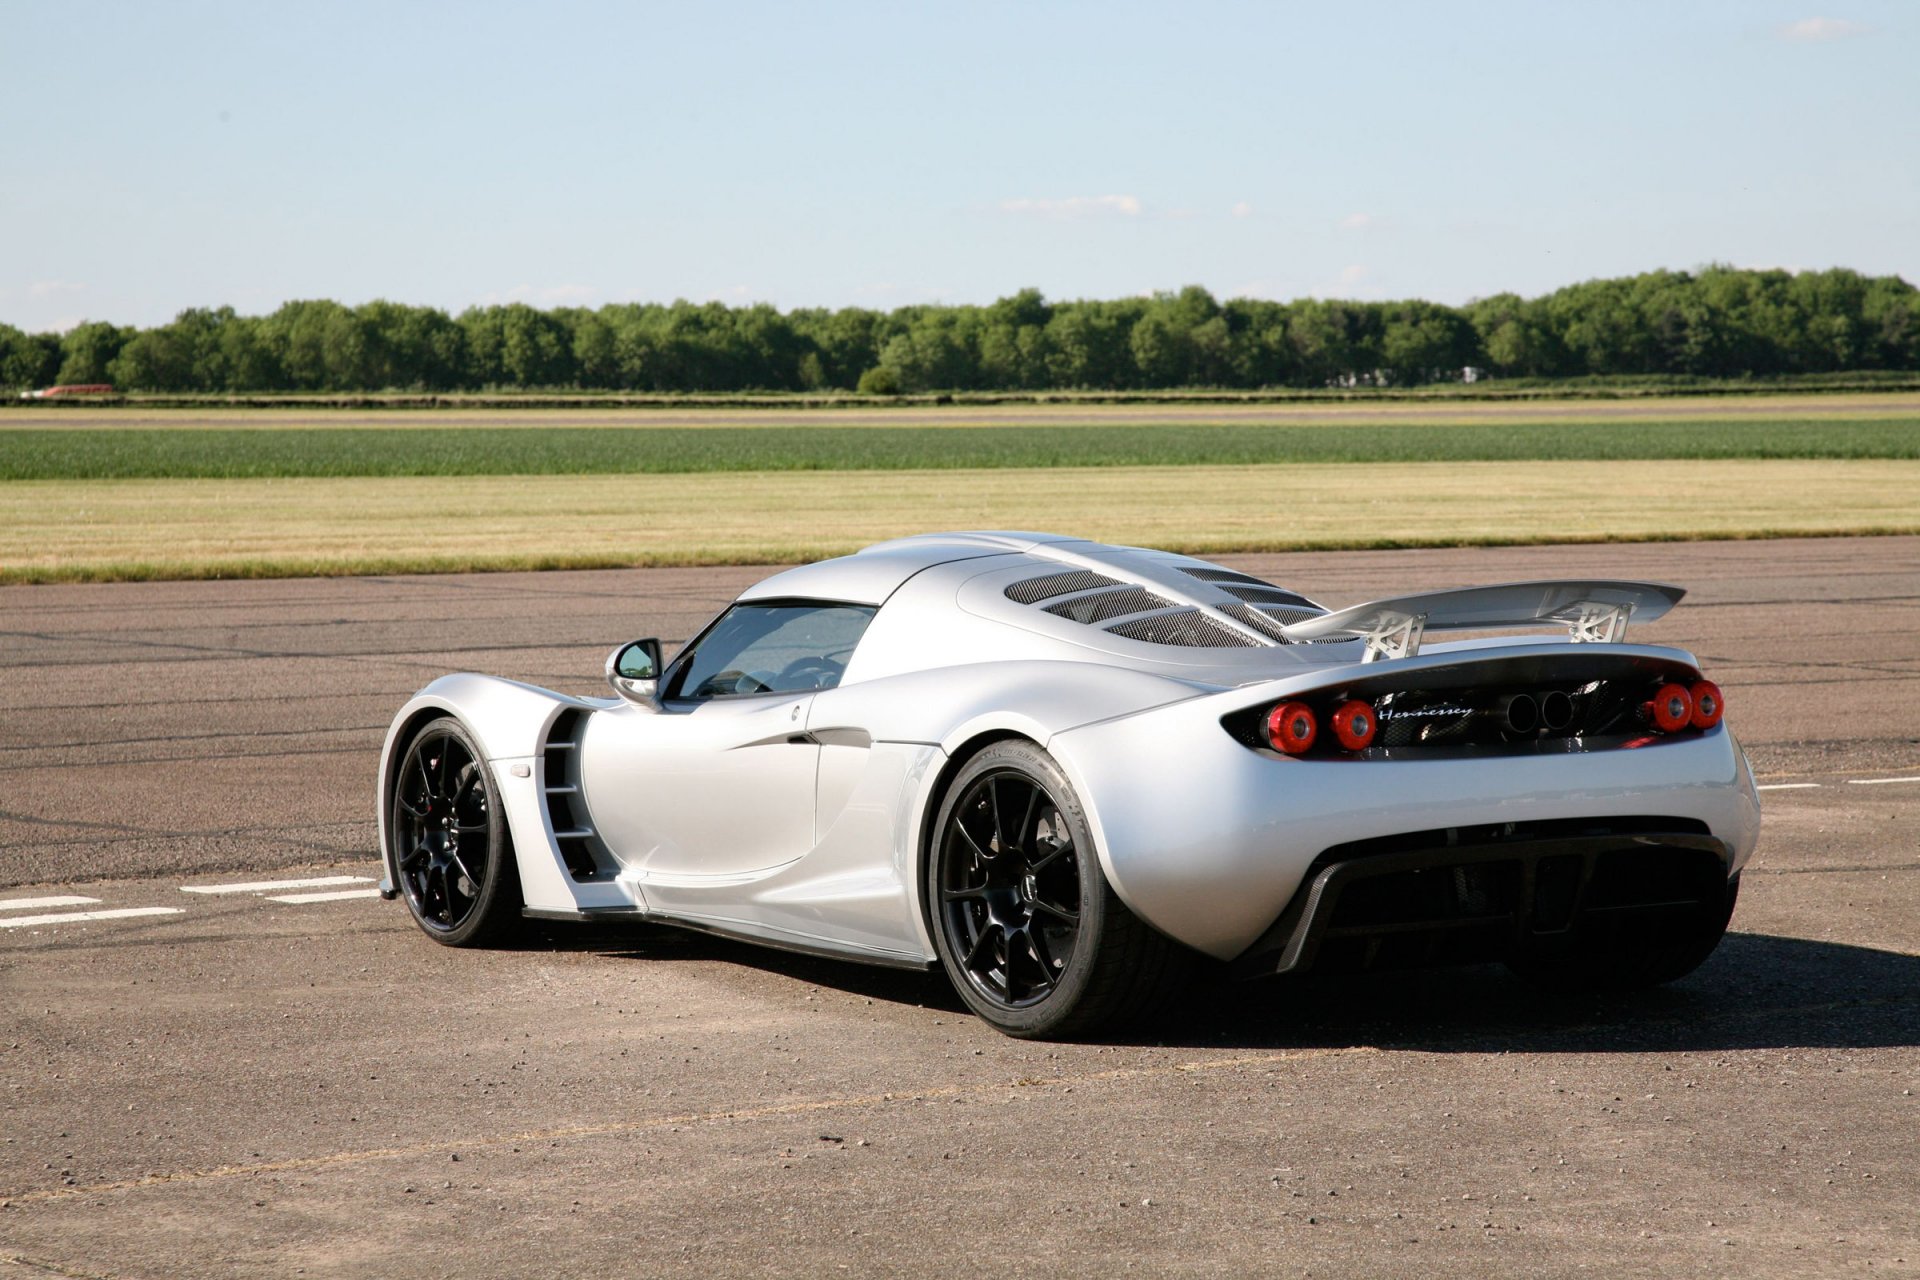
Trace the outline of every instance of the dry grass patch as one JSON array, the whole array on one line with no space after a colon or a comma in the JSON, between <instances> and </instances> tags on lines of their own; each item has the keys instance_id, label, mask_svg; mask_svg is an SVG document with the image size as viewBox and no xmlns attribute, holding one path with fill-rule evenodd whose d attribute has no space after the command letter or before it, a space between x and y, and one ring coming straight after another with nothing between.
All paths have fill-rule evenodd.
<instances>
[{"instance_id":1,"label":"dry grass patch","mask_svg":"<svg viewBox=\"0 0 1920 1280\"><path fill-rule=\"evenodd\" d=\"M840 553L898 534L949 528L1028 528L1201 552L1920 532L1920 461L1740 461L1446 463L961 471L719 473L599 476L16 482L0 486L0 581L101 580L796 561Z\"/></svg>"}]
</instances>

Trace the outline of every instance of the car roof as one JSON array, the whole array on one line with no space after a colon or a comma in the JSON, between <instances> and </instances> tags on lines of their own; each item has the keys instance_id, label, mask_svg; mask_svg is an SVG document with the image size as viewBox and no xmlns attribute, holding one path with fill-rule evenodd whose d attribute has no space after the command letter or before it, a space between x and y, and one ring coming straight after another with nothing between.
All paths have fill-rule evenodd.
<instances>
[{"instance_id":1,"label":"car roof","mask_svg":"<svg viewBox=\"0 0 1920 1280\"><path fill-rule=\"evenodd\" d=\"M743 602L790 598L827 600L878 606L909 579L929 568L958 561L1027 553L1044 544L1073 544L1092 549L1101 545L1063 535L1028 532L967 531L918 535L874 544L852 555L821 561L780 572L747 589L739 598Z\"/></svg>"}]
</instances>

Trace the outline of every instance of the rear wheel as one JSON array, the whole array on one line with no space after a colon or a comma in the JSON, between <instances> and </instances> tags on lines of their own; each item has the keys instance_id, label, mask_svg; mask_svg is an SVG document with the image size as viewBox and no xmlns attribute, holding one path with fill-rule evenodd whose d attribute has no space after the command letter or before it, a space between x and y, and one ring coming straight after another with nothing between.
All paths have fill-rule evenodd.
<instances>
[{"instance_id":1,"label":"rear wheel","mask_svg":"<svg viewBox=\"0 0 1920 1280\"><path fill-rule=\"evenodd\" d=\"M1147 927L1117 898L1100 869L1083 808L1057 763L1030 742L1008 741L989 746L960 768L938 811L926 875L926 889L941 963L969 1008L998 1029L1018 1037L1067 1036L1152 1012L1164 1004L1186 974L1189 952Z\"/></svg>"},{"instance_id":2,"label":"rear wheel","mask_svg":"<svg viewBox=\"0 0 1920 1280\"><path fill-rule=\"evenodd\" d=\"M517 870L490 774L480 749L465 728L451 716L429 722L412 740L403 757L393 790L389 824L395 880L417 924L433 939L448 946L484 945L502 940L518 924L521 901Z\"/></svg>"}]
</instances>

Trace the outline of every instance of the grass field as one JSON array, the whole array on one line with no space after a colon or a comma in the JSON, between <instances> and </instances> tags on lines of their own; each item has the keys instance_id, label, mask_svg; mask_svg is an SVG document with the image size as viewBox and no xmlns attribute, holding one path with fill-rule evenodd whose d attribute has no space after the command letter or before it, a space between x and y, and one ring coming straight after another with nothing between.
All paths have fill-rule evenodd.
<instances>
[{"instance_id":1,"label":"grass field","mask_svg":"<svg viewBox=\"0 0 1920 1280\"><path fill-rule=\"evenodd\" d=\"M596 427L860 427L1270 425L1395 423L1455 426L1502 422L1732 419L1752 421L1920 418L1920 391L1783 395L1663 396L1624 399L1544 398L1510 401L1430 399L1392 400L1368 396L1300 401L1163 402L1143 399L1034 401L1027 400L940 404L866 400L853 405L807 406L779 397L755 408L700 403L639 408L628 405L502 408L453 402L432 410L398 410L365 404L272 408L108 406L84 402L2 403L0 437L14 430L213 430Z\"/></svg>"},{"instance_id":2,"label":"grass field","mask_svg":"<svg viewBox=\"0 0 1920 1280\"><path fill-rule=\"evenodd\" d=\"M830 472L712 472L680 475L80 481L21 481L0 485L0 581L15 582L791 561L844 552L883 537L940 528L1043 528L1193 551L1516 543L1920 532L1920 460L1410 463Z\"/></svg>"},{"instance_id":3,"label":"grass field","mask_svg":"<svg viewBox=\"0 0 1920 1280\"><path fill-rule=\"evenodd\" d=\"M0 432L0 480L566 475L748 471L816 471L1414 462L1713 459L1920 459L1920 414L1912 418L1488 423L1442 427L1410 424L1294 425L1159 425L1028 427L900 427L518 428L250 429L22 430Z\"/></svg>"},{"instance_id":4,"label":"grass field","mask_svg":"<svg viewBox=\"0 0 1920 1280\"><path fill-rule=\"evenodd\" d=\"M0 582L790 561L846 551L880 538L937 528L1040 528L1197 551L1920 532L1920 394L1604 402L1222 405L1084 404L841 410L344 411L216 412L100 408L24 409L0 417Z\"/></svg>"}]
</instances>

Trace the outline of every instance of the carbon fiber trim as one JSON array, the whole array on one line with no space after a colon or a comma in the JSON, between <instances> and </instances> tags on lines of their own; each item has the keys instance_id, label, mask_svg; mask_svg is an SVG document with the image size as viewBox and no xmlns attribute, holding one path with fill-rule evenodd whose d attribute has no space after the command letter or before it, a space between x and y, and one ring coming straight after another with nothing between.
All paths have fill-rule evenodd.
<instances>
[{"instance_id":1,"label":"carbon fiber trim","mask_svg":"<svg viewBox=\"0 0 1920 1280\"><path fill-rule=\"evenodd\" d=\"M1307 599L1297 594L1277 587L1229 584L1222 583L1221 589L1244 601L1258 605L1279 605L1308 610L1309 617L1322 612Z\"/></svg>"},{"instance_id":2,"label":"carbon fiber trim","mask_svg":"<svg viewBox=\"0 0 1920 1280\"><path fill-rule=\"evenodd\" d=\"M1020 604L1031 604L1065 594L1121 585L1118 580L1087 570L1075 570L1025 579L1010 585L1003 591L1006 597Z\"/></svg>"},{"instance_id":3,"label":"carbon fiber trim","mask_svg":"<svg viewBox=\"0 0 1920 1280\"><path fill-rule=\"evenodd\" d=\"M1139 586L1125 586L1060 602L1046 607L1048 613L1082 623L1097 624L1117 617L1170 607L1175 603Z\"/></svg>"},{"instance_id":4,"label":"carbon fiber trim","mask_svg":"<svg viewBox=\"0 0 1920 1280\"><path fill-rule=\"evenodd\" d=\"M1252 576L1229 570L1213 568L1199 568L1179 566L1180 571L1199 580L1216 583L1241 583L1258 586L1270 586L1261 580Z\"/></svg>"},{"instance_id":5,"label":"carbon fiber trim","mask_svg":"<svg viewBox=\"0 0 1920 1280\"><path fill-rule=\"evenodd\" d=\"M1258 647L1252 640L1208 620L1196 609L1185 609L1174 612L1157 614L1105 628L1112 634L1157 644L1202 648Z\"/></svg>"},{"instance_id":6,"label":"carbon fiber trim","mask_svg":"<svg viewBox=\"0 0 1920 1280\"><path fill-rule=\"evenodd\" d=\"M1285 619L1277 619L1267 614L1243 604L1217 606L1219 612L1283 644L1292 642L1286 639L1282 631Z\"/></svg>"}]
</instances>

